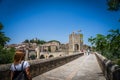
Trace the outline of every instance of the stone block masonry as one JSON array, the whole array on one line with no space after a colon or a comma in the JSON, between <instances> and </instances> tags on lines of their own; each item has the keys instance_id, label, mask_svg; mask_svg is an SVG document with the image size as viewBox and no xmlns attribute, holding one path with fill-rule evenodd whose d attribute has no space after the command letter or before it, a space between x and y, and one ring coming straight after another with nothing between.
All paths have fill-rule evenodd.
<instances>
[{"instance_id":1,"label":"stone block masonry","mask_svg":"<svg viewBox=\"0 0 120 80\"><path fill-rule=\"evenodd\" d=\"M83 53L77 53L79 54L75 54L67 56L58 57L44 60L39 59L37 60L33 60L29 61L30 65L31 73L32 77L38 76L39 75L50 70L65 64L66 63L67 63L83 55ZM10 80L10 68L11 64L6 64L4 65L0 65L0 80Z\"/></svg>"},{"instance_id":2,"label":"stone block masonry","mask_svg":"<svg viewBox=\"0 0 120 80\"><path fill-rule=\"evenodd\" d=\"M114 63L103 56L97 53L95 54L97 58L97 59L102 70L106 79L107 80L120 80L120 66L119 66L115 64Z\"/></svg>"}]
</instances>

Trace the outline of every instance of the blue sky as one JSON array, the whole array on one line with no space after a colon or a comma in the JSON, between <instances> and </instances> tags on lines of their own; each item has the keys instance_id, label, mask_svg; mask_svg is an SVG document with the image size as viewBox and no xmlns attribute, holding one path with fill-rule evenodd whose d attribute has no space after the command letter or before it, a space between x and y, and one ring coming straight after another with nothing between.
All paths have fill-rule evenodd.
<instances>
[{"instance_id":1,"label":"blue sky","mask_svg":"<svg viewBox=\"0 0 120 80\"><path fill-rule=\"evenodd\" d=\"M90 43L88 43L88 39L90 36L94 36L99 33L100 34L104 34L104 35L108 33L108 30L113 29L120 29L120 22L118 22L118 20L120 17L120 11L115 12L111 12L107 10L106 0L0 0L0 21L4 26L3 32L4 31L6 35L7 36L11 38L9 44L18 43L20 43L26 39L39 38L39 39L47 41L52 40L57 40L61 42L62 43L68 43L69 41L69 34L73 32L77 32L78 30L82 30L82 32L81 32L84 36L84 44L86 44L90 45Z\"/></svg>"}]
</instances>

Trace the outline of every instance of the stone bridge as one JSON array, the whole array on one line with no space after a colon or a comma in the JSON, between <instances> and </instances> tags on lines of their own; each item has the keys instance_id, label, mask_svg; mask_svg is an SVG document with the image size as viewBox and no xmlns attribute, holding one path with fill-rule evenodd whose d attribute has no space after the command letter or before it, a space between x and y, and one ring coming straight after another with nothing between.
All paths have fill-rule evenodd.
<instances>
[{"instance_id":1,"label":"stone bridge","mask_svg":"<svg viewBox=\"0 0 120 80\"><path fill-rule=\"evenodd\" d=\"M29 61L29 62L31 66L31 74L33 78L33 80L120 80L120 70L119 66L114 64L109 60L108 60L104 57L99 54L96 53L88 55L83 55L83 53L73 53L75 54L61 56L59 57L52 58L46 59L41 59L33 60ZM10 71L9 69L11 64L7 64L5 65L1 65L0 68L0 80L10 80Z\"/></svg>"},{"instance_id":2,"label":"stone bridge","mask_svg":"<svg viewBox=\"0 0 120 80\"><path fill-rule=\"evenodd\" d=\"M69 53L71 52L68 53L67 51L59 52L41 52L34 50L26 50L25 60L29 60L40 59L45 59L57 57L69 55L74 53L73 52ZM35 58L32 58L33 57Z\"/></svg>"},{"instance_id":3,"label":"stone bridge","mask_svg":"<svg viewBox=\"0 0 120 80\"><path fill-rule=\"evenodd\" d=\"M53 53L48 52L50 53L46 52L41 52L40 55L40 59L46 59L58 57L59 57L68 55L70 55L65 52L53 52L55 53L51 52Z\"/></svg>"},{"instance_id":4,"label":"stone bridge","mask_svg":"<svg viewBox=\"0 0 120 80\"><path fill-rule=\"evenodd\" d=\"M60 52L62 51L58 52L41 52L34 50L26 50L26 54L25 58L26 60L30 60L39 59L46 59L58 57L69 55L73 54L73 53L73 51L70 52L66 51ZM31 56L34 56L34 58L32 59L31 58ZM74 52L75 53L80 53L78 52Z\"/></svg>"}]
</instances>

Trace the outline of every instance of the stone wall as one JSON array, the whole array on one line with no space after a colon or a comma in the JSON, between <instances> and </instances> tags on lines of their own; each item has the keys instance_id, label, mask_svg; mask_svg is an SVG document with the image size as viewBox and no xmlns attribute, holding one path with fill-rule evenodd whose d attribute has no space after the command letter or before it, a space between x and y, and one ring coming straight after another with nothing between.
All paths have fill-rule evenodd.
<instances>
[{"instance_id":1,"label":"stone wall","mask_svg":"<svg viewBox=\"0 0 120 80\"><path fill-rule=\"evenodd\" d=\"M106 79L107 80L120 80L120 66L117 65L112 62L103 56L97 53L95 53L96 56L99 64L101 68Z\"/></svg>"},{"instance_id":2,"label":"stone wall","mask_svg":"<svg viewBox=\"0 0 120 80\"><path fill-rule=\"evenodd\" d=\"M73 31L73 33L69 35L69 51L75 52L73 51L78 51L82 50L83 44L83 34L79 33L74 33ZM77 45L77 46L76 47L76 45Z\"/></svg>"},{"instance_id":3,"label":"stone wall","mask_svg":"<svg viewBox=\"0 0 120 80\"><path fill-rule=\"evenodd\" d=\"M34 77L48 71L55 68L60 66L77 58L83 55L83 53L78 53L80 54L75 54L67 56L58 57L49 59L41 60L42 59L34 60L29 61L30 65L30 67L31 71L30 69L32 77ZM7 64L5 65L1 65L0 68L0 80L10 80L10 69L9 71L10 67L11 64Z\"/></svg>"}]
</instances>

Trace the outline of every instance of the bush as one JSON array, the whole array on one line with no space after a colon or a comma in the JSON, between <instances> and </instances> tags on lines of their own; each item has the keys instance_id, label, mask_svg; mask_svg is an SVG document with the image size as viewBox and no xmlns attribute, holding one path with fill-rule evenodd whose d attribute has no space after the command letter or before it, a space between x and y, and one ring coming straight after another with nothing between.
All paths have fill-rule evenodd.
<instances>
[{"instance_id":1,"label":"bush","mask_svg":"<svg viewBox=\"0 0 120 80\"><path fill-rule=\"evenodd\" d=\"M4 64L11 63L13 62L13 58L15 53L15 49L13 48L8 49L10 50L0 48L0 64Z\"/></svg>"},{"instance_id":2,"label":"bush","mask_svg":"<svg viewBox=\"0 0 120 80\"><path fill-rule=\"evenodd\" d=\"M113 60L113 62L114 63L120 66L120 59L117 59Z\"/></svg>"}]
</instances>

